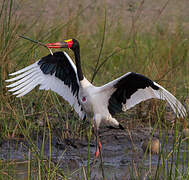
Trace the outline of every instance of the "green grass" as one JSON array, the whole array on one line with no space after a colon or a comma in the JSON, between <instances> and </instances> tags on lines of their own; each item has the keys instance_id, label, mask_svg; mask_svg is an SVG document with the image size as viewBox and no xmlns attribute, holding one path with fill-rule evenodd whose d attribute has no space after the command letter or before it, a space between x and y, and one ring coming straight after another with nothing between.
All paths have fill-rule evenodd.
<instances>
[{"instance_id":1,"label":"green grass","mask_svg":"<svg viewBox=\"0 0 189 180\"><path fill-rule=\"evenodd\" d=\"M6 87L5 79L8 79L8 74L24 67L34 62L49 53L46 49L18 37L18 35L25 35L44 43L49 42L54 42L68 38L76 38L80 41L81 50L82 64L85 75L89 80L94 81L94 85L102 85L120 76L129 71L137 72L146 75L160 84L171 92L188 108L189 67L188 54L189 45L187 20L184 13L177 13L174 20L170 20L171 11L170 7L178 7L172 2L167 3L163 1L158 5L159 11L156 15L154 11L152 16L144 17L145 12L149 13L145 8L151 8L155 2L151 3L144 1L130 5L129 3L112 5L104 2L66 1L57 7L52 4L47 5L42 1L36 1L30 10L31 3L10 0L10 1L3 0L0 4L0 93L0 142L9 139L16 139L23 138L29 143L30 149L27 162L28 170L28 179L34 179L34 175L39 179L53 179L53 177L68 179L69 177L59 165L52 162L51 155L51 136L56 136L61 139L68 138L82 139L83 137L87 137L90 144L91 136L91 130L88 126L88 122L79 121L77 115L63 99L52 92L39 91L37 88L22 98L18 99L11 95ZM188 149L187 139L182 139L180 133L182 126L187 126L187 122L183 124L178 122L174 127L173 143L171 151L167 148L165 153L164 147L168 138L162 139L162 133L168 136L168 132L171 126L171 121L173 117L167 114L165 105L156 101L152 101L148 104L140 105L126 113L118 115L117 118L124 124L130 124L131 127L140 127L143 121L144 126L152 126L155 130L160 129L161 147L157 169L155 173L155 179L163 178L166 179L173 179L179 177L183 177L180 179L187 179L189 170L185 167L189 164L187 153ZM14 168L17 162L5 162L0 160L0 179L8 178L10 179L15 178ZM41 150L33 143L31 138L34 133L40 140L41 136L44 143ZM83 179L90 178L90 167L88 162L88 173L84 168L80 170L82 175ZM131 177L135 178L140 176L141 167L138 169L133 167L131 171ZM179 159L181 146L185 147L184 160L180 163ZM44 153L44 148L47 141L49 144L49 155L47 159ZM147 176L153 180L154 176L150 172ZM73 58L73 53L69 51L68 52ZM180 4L181 11L184 7Z\"/></svg>"}]
</instances>

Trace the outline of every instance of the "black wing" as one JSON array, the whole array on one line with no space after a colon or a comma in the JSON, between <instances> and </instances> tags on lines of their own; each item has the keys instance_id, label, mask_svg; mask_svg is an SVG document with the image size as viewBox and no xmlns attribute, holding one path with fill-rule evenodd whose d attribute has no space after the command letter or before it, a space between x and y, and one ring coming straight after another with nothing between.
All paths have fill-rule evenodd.
<instances>
[{"instance_id":1,"label":"black wing","mask_svg":"<svg viewBox=\"0 0 189 180\"><path fill-rule=\"evenodd\" d=\"M111 115L113 115L122 111L125 111L129 109L139 103L146 100L153 98L165 100L169 103L173 110L177 115L179 117L183 117L186 115L186 111L183 105L169 92L161 86L148 78L140 74L129 72L121 77L107 84L102 88L107 89L111 89L112 92L107 100L108 102L108 109Z\"/></svg>"}]
</instances>

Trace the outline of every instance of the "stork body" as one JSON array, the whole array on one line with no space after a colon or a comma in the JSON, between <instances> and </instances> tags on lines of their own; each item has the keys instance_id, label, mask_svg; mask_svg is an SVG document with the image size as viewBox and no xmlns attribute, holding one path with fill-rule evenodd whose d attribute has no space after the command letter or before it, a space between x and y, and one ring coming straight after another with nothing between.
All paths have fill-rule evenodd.
<instances>
[{"instance_id":1,"label":"stork body","mask_svg":"<svg viewBox=\"0 0 189 180\"><path fill-rule=\"evenodd\" d=\"M98 129L102 120L105 123L114 126L119 126L119 124L117 120L111 116L111 115L107 107L108 107L108 100L110 96L115 90L113 87L109 89L108 89L105 87L96 87L91 84L88 80L84 78L80 83L81 83L79 94L79 98L81 105L86 113L87 115L87 117L89 117L93 116L93 119L95 124L97 128Z\"/></svg>"},{"instance_id":2,"label":"stork body","mask_svg":"<svg viewBox=\"0 0 189 180\"><path fill-rule=\"evenodd\" d=\"M39 85L39 89L51 90L57 93L65 99L76 111L81 119L84 119L85 117L92 118L94 123L98 129L102 121L115 127L120 126L119 122L113 117L115 114L129 109L142 101L153 98L164 100L166 100L178 117L184 118L186 115L186 111L184 107L173 95L158 84L146 77L140 74L129 72L118 78L100 87L94 86L83 76L80 59L80 50L78 41L74 39L70 39L62 42L46 44L48 48L69 48L73 50L75 57L76 66L66 52L55 52L53 55L49 54L33 64L9 75L16 77L5 81L10 82L16 81L6 87L13 88L9 90L14 92L13 94L19 97L23 96Z\"/></svg>"}]
</instances>

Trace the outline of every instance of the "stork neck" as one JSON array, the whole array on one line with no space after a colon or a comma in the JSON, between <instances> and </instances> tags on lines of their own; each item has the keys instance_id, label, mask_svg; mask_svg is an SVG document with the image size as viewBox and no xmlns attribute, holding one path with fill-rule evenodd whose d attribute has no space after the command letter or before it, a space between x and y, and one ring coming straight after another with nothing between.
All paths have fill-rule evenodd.
<instances>
[{"instance_id":1,"label":"stork neck","mask_svg":"<svg viewBox=\"0 0 189 180\"><path fill-rule=\"evenodd\" d=\"M84 78L81 66L80 55L80 49L78 46L77 50L74 51L76 65L77 69L77 73L79 81L82 81Z\"/></svg>"}]
</instances>

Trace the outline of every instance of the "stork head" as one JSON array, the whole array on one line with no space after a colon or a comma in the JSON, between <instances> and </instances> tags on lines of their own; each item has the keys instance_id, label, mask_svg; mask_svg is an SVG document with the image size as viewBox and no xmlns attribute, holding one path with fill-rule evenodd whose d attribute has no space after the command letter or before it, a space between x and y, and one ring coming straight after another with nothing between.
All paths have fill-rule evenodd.
<instances>
[{"instance_id":1,"label":"stork head","mask_svg":"<svg viewBox=\"0 0 189 180\"><path fill-rule=\"evenodd\" d=\"M67 39L69 40L65 40L61 42L52 43L48 43L45 45L49 48L65 48L72 49L74 51L79 48L79 42L75 39Z\"/></svg>"}]
</instances>

